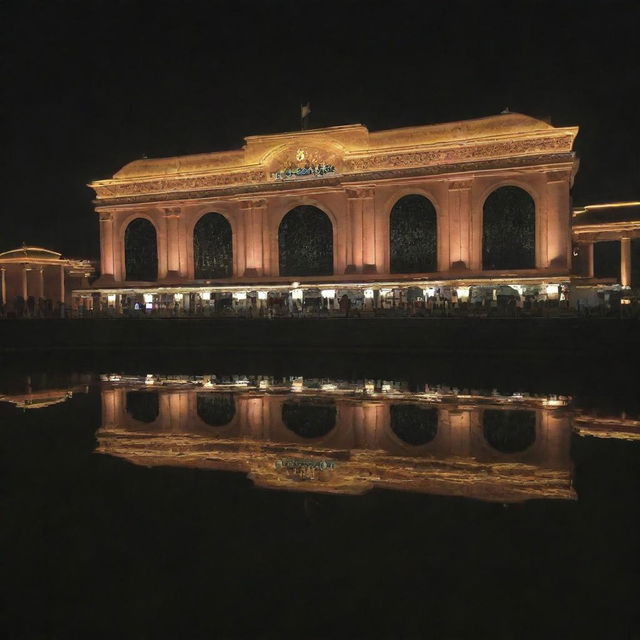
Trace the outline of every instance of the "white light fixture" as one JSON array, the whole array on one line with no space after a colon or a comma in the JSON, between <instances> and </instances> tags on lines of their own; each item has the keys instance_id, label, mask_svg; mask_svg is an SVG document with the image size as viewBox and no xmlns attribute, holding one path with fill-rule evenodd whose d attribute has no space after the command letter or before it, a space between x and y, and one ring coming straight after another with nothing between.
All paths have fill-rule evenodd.
<instances>
[{"instance_id":1,"label":"white light fixture","mask_svg":"<svg viewBox=\"0 0 640 640\"><path fill-rule=\"evenodd\" d=\"M423 290L424 296L425 298L434 297L436 292L435 288L428 288Z\"/></svg>"},{"instance_id":2,"label":"white light fixture","mask_svg":"<svg viewBox=\"0 0 640 640\"><path fill-rule=\"evenodd\" d=\"M203 300L210 300L211 298L211 293L209 292L201 292L200 294L200 298Z\"/></svg>"},{"instance_id":3,"label":"white light fixture","mask_svg":"<svg viewBox=\"0 0 640 640\"><path fill-rule=\"evenodd\" d=\"M143 296L145 304L152 303L153 301L153 294L144 294Z\"/></svg>"},{"instance_id":4,"label":"white light fixture","mask_svg":"<svg viewBox=\"0 0 640 640\"><path fill-rule=\"evenodd\" d=\"M470 288L468 287L460 287L458 288L457 289L457 295L460 300L464 300L468 299L469 295Z\"/></svg>"},{"instance_id":5,"label":"white light fixture","mask_svg":"<svg viewBox=\"0 0 640 640\"><path fill-rule=\"evenodd\" d=\"M235 300L246 300L247 296L247 292L245 291L240 291L236 292L232 292L234 293L232 295Z\"/></svg>"},{"instance_id":6,"label":"white light fixture","mask_svg":"<svg viewBox=\"0 0 640 640\"><path fill-rule=\"evenodd\" d=\"M303 298L303 290L301 289L295 289L291 290L291 295L293 300L302 300Z\"/></svg>"},{"instance_id":7,"label":"white light fixture","mask_svg":"<svg viewBox=\"0 0 640 640\"><path fill-rule=\"evenodd\" d=\"M173 295L174 301L179 302L181 302L183 299L183 294L181 293L174 293Z\"/></svg>"},{"instance_id":8,"label":"white light fixture","mask_svg":"<svg viewBox=\"0 0 640 640\"><path fill-rule=\"evenodd\" d=\"M267 300L268 296L268 292L266 291L258 291L258 299L261 300Z\"/></svg>"},{"instance_id":9,"label":"white light fixture","mask_svg":"<svg viewBox=\"0 0 640 640\"><path fill-rule=\"evenodd\" d=\"M294 282L293 281L292 286L294 288L298 288L300 286L300 282L296 282L298 281Z\"/></svg>"},{"instance_id":10,"label":"white light fixture","mask_svg":"<svg viewBox=\"0 0 640 640\"><path fill-rule=\"evenodd\" d=\"M364 296L366 299L370 299L374 298L374 290L372 289L365 289L364 292Z\"/></svg>"},{"instance_id":11,"label":"white light fixture","mask_svg":"<svg viewBox=\"0 0 640 640\"><path fill-rule=\"evenodd\" d=\"M107 299L109 304L110 303L115 303L116 299L116 295L114 294L108 294Z\"/></svg>"},{"instance_id":12,"label":"white light fixture","mask_svg":"<svg viewBox=\"0 0 640 640\"><path fill-rule=\"evenodd\" d=\"M325 290L321 290L321 294L322 298L329 299L334 299L336 294L336 293L335 289L323 289Z\"/></svg>"},{"instance_id":13,"label":"white light fixture","mask_svg":"<svg viewBox=\"0 0 640 640\"><path fill-rule=\"evenodd\" d=\"M551 284L546 286L546 294L549 296L557 296L558 294L558 286L557 284L555 285Z\"/></svg>"}]
</instances>

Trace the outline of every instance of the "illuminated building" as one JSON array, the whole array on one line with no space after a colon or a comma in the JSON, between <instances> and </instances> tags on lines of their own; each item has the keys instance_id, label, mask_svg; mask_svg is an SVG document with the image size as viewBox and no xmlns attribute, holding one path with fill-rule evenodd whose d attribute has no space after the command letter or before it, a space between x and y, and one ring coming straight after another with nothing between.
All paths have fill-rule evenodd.
<instances>
[{"instance_id":1,"label":"illuminated building","mask_svg":"<svg viewBox=\"0 0 640 640\"><path fill-rule=\"evenodd\" d=\"M574 209L573 216L572 231L574 246L574 272L586 280L586 282L607 278L619 283L623 287L640 286L639 275L640 263L640 201L590 205ZM611 271L603 271L598 264L598 248L613 252L612 264L620 267Z\"/></svg>"},{"instance_id":2,"label":"illuminated building","mask_svg":"<svg viewBox=\"0 0 640 640\"><path fill-rule=\"evenodd\" d=\"M45 302L50 302L52 310L61 305L70 307L72 290L81 287L87 287L95 269L88 260L66 259L61 257L61 253L38 247L25 246L0 253L1 300L8 312L21 312L17 307L21 307L24 313L30 314L37 313L42 314L49 310ZM31 298L34 304L27 304Z\"/></svg>"},{"instance_id":3,"label":"illuminated building","mask_svg":"<svg viewBox=\"0 0 640 640\"><path fill-rule=\"evenodd\" d=\"M265 300L270 291L302 300L312 295L335 309L342 294L358 294L373 306L383 306L386 298L402 300L411 288L418 292L437 291L464 301L482 291L486 299L499 287L512 286L543 299L553 299L573 278L576 231L572 231L570 190L579 164L572 149L578 127L555 127L544 121L513 112L479 119L374 132L359 124L245 138L245 145L238 150L179 157L137 160L125 166L110 179L93 181L101 236L101 275L94 287L103 300L119 310L124 299L146 304L148 308L169 301L186 308L224 294L237 301Z\"/></svg>"}]
</instances>

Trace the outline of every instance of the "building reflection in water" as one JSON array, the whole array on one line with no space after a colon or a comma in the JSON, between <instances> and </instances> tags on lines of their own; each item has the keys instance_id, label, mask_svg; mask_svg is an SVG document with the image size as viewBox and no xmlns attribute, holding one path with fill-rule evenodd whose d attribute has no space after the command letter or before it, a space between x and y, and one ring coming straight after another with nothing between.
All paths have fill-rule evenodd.
<instances>
[{"instance_id":1,"label":"building reflection in water","mask_svg":"<svg viewBox=\"0 0 640 640\"><path fill-rule=\"evenodd\" d=\"M514 502L535 498L572 499L570 444L572 417L567 398L486 395L449 389L429 389L415 394L392 382L370 381L355 385L336 381L237 377L216 380L212 375L199 378L124 378L105 375L101 384L103 423L98 433L99 451L145 465L168 465L245 472L257 486L278 489L351 494L361 494L376 488L468 497L491 501Z\"/></svg>"}]
</instances>

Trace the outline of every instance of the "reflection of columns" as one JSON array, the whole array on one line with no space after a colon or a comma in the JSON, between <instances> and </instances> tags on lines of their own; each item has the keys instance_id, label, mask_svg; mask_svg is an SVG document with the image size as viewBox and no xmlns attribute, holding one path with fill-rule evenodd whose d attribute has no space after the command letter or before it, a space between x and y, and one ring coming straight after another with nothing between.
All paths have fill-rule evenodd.
<instances>
[{"instance_id":1,"label":"reflection of columns","mask_svg":"<svg viewBox=\"0 0 640 640\"><path fill-rule=\"evenodd\" d=\"M244 274L246 276L260 276L264 274L263 246L265 241L263 236L264 220L266 208L266 200L262 199L244 201L241 204L242 224L244 225L245 233L244 238L245 244L246 260Z\"/></svg>"},{"instance_id":2,"label":"reflection of columns","mask_svg":"<svg viewBox=\"0 0 640 640\"><path fill-rule=\"evenodd\" d=\"M179 231L180 207L164 208L164 215L167 243L167 277L178 277L180 268Z\"/></svg>"},{"instance_id":3,"label":"reflection of columns","mask_svg":"<svg viewBox=\"0 0 640 640\"><path fill-rule=\"evenodd\" d=\"M243 413L246 420L241 426L242 433L248 435L252 438L258 440L266 437L265 428L265 403L269 402L270 398L266 396L253 397L249 396L236 396L239 410L244 409Z\"/></svg>"},{"instance_id":4,"label":"reflection of columns","mask_svg":"<svg viewBox=\"0 0 640 640\"><path fill-rule=\"evenodd\" d=\"M159 393L159 415L158 419L162 429L172 432L178 432L189 427L188 421L189 409L188 392L180 391L163 391Z\"/></svg>"},{"instance_id":5,"label":"reflection of columns","mask_svg":"<svg viewBox=\"0 0 640 640\"><path fill-rule=\"evenodd\" d=\"M546 410L542 409L537 412L538 431L536 437L540 452L540 466L548 468L565 468L570 466L571 462L570 450L571 446L571 435L572 431L570 417L564 411Z\"/></svg>"},{"instance_id":6,"label":"reflection of columns","mask_svg":"<svg viewBox=\"0 0 640 640\"><path fill-rule=\"evenodd\" d=\"M444 409L439 412L440 416L440 425L443 426L448 423L449 429L449 441L448 454L456 456L467 457L471 457L471 433L472 411L468 410L448 410Z\"/></svg>"},{"instance_id":7,"label":"reflection of columns","mask_svg":"<svg viewBox=\"0 0 640 640\"><path fill-rule=\"evenodd\" d=\"M621 238L621 243L620 247L621 251L621 285L624 287L631 287L631 239L627 237Z\"/></svg>"},{"instance_id":8,"label":"reflection of columns","mask_svg":"<svg viewBox=\"0 0 640 640\"><path fill-rule=\"evenodd\" d=\"M6 291L6 273L5 275L6 270L3 266L0 271L1 271L1 300L3 304L7 304Z\"/></svg>"},{"instance_id":9,"label":"reflection of columns","mask_svg":"<svg viewBox=\"0 0 640 640\"><path fill-rule=\"evenodd\" d=\"M125 389L115 389L103 388L101 393L102 399L102 428L113 428L121 426L124 408L124 399Z\"/></svg>"},{"instance_id":10,"label":"reflection of columns","mask_svg":"<svg viewBox=\"0 0 640 640\"><path fill-rule=\"evenodd\" d=\"M101 259L101 279L113 280L115 273L114 267L113 214L108 212L102 212L99 217L100 223Z\"/></svg>"},{"instance_id":11,"label":"reflection of columns","mask_svg":"<svg viewBox=\"0 0 640 640\"><path fill-rule=\"evenodd\" d=\"M471 180L449 182L448 216L449 224L449 237L444 239L448 246L449 255L448 264L442 264L442 260L438 260L438 270L480 268L480 264L472 264L472 252L471 213ZM438 246L438 254L445 253ZM481 256L481 251L476 252Z\"/></svg>"},{"instance_id":12,"label":"reflection of columns","mask_svg":"<svg viewBox=\"0 0 640 640\"><path fill-rule=\"evenodd\" d=\"M539 268L552 267L567 269L570 264L570 253L571 249L570 236L570 219L571 215L570 198L570 172L566 170L547 172L547 195L546 202L547 220L546 237L536 234L542 241L539 257L540 261ZM545 245L547 250L544 252Z\"/></svg>"},{"instance_id":13,"label":"reflection of columns","mask_svg":"<svg viewBox=\"0 0 640 640\"><path fill-rule=\"evenodd\" d=\"M21 281L21 294L25 301L28 297L28 270L26 264L22 264Z\"/></svg>"},{"instance_id":14,"label":"reflection of columns","mask_svg":"<svg viewBox=\"0 0 640 640\"><path fill-rule=\"evenodd\" d=\"M346 272L363 272L376 273L376 249L374 191L374 187L362 187L364 188L350 189L346 190L348 202L347 265Z\"/></svg>"}]
</instances>

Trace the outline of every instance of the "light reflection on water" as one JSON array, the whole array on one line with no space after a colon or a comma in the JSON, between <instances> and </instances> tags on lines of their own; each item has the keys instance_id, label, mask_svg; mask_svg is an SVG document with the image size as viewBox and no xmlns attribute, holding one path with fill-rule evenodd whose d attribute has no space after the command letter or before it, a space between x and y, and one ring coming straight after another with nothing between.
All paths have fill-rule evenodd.
<instances>
[{"instance_id":1,"label":"light reflection on water","mask_svg":"<svg viewBox=\"0 0 640 640\"><path fill-rule=\"evenodd\" d=\"M361 495L375 488L430 494L464 496L489 501L516 502L534 498L576 499L572 485L571 434L632 438L640 437L640 421L628 416L600 416L575 409L570 397L556 395L532 396L524 392L511 394L437 386L410 389L408 384L396 381L277 378L265 376L128 376L106 373L95 386L90 378L76 377L66 386L33 389L28 379L22 390L0 395L0 401L9 402L27 411L66 402L74 393L99 391L101 397L102 415L97 451L141 465L186 467L246 473L256 486L272 489Z\"/></svg>"}]
</instances>

